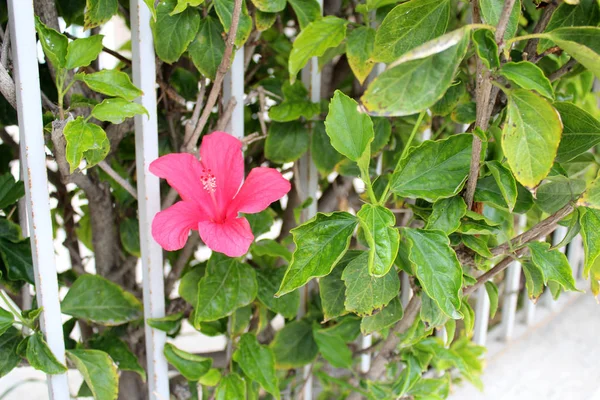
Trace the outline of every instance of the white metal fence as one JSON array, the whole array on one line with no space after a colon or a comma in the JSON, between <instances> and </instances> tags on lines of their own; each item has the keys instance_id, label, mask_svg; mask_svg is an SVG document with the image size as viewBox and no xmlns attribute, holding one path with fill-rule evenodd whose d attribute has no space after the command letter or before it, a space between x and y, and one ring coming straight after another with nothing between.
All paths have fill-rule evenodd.
<instances>
[{"instance_id":1,"label":"white metal fence","mask_svg":"<svg viewBox=\"0 0 600 400\"><path fill-rule=\"evenodd\" d=\"M26 190L26 214L29 225L35 273L37 301L44 310L41 317L41 326L51 350L60 362L65 362L65 354L49 200L45 146L43 132L34 17L33 0L8 0L13 55L23 177ZM155 70L155 57L150 26L150 12L142 0L130 0L132 36L132 59L134 83L145 93L139 100L149 112L149 118L137 115L135 123L137 178L145 318L160 318L165 314L162 249L150 236L152 218L160 209L159 179L148 173L148 164L158 157L158 141ZM166 338L165 333L146 326L147 367L149 387L148 397L153 400L164 400L169 398L167 363L162 352ZM517 321L517 303L522 267L515 262L507 271L504 283L501 330L503 339L511 339L516 323L533 324L536 306L527 300L524 307L525 321ZM244 136L244 48L237 50L230 72L226 76L224 84L224 104L234 97L235 105L227 131L240 138ZM306 221L317 213L318 172L308 152L298 162L299 185L297 189L302 201L310 197L316 200L302 212L302 220ZM483 286L477 293L474 339L478 344L486 345L488 328L490 302ZM317 59L313 58L302 72L302 78L313 102L320 102L321 80ZM51 400L66 400L70 398L67 374L48 376L48 393ZM569 262L578 268L581 263L582 243L577 237L568 247ZM406 304L411 295L408 276L402 278L402 303ZM313 399L313 394L309 368L303 372L309 380L302 394L304 399ZM302 296L300 315L304 313L307 296L312 285L307 285ZM555 234L553 242L558 244L567 231L560 227ZM362 370L368 370L371 355L364 354L361 361ZM362 343L362 347L369 347L371 338L367 336ZM525 223L523 217L519 223L522 228Z\"/></svg>"}]
</instances>

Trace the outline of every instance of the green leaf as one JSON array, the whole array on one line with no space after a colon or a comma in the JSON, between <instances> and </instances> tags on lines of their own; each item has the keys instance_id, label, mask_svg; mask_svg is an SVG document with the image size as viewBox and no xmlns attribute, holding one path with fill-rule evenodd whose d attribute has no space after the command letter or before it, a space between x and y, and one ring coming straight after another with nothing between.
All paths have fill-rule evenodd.
<instances>
[{"instance_id":1,"label":"green leaf","mask_svg":"<svg viewBox=\"0 0 600 400\"><path fill-rule=\"evenodd\" d=\"M252 0L252 2L256 7L259 11L270 13L276 13L281 11L285 9L286 4L286 0Z\"/></svg>"},{"instance_id":2,"label":"green leaf","mask_svg":"<svg viewBox=\"0 0 600 400\"><path fill-rule=\"evenodd\" d=\"M240 337L237 349L233 355L233 360L238 363L245 375L253 381L258 382L265 390L273 395L276 399L280 399L279 387L275 369L275 357L271 348L261 345L253 334L247 333Z\"/></svg>"},{"instance_id":3,"label":"green leaf","mask_svg":"<svg viewBox=\"0 0 600 400\"><path fill-rule=\"evenodd\" d=\"M479 6L484 22L489 25L497 26L500 20L504 5L504 0L479 0ZM514 37L517 32L521 10L521 0L516 0L510 15L504 36L505 40Z\"/></svg>"},{"instance_id":4,"label":"green leaf","mask_svg":"<svg viewBox=\"0 0 600 400\"><path fill-rule=\"evenodd\" d=\"M200 16L197 10L193 8L186 8L185 11L172 15L175 5L175 0L164 0L159 2L156 9L157 15L156 21L150 20L151 24L156 52L157 56L164 61L171 64L177 61L186 50L197 34L200 24Z\"/></svg>"},{"instance_id":5,"label":"green leaf","mask_svg":"<svg viewBox=\"0 0 600 400\"><path fill-rule=\"evenodd\" d=\"M392 127L390 121L386 118L376 118L371 119L373 120L374 138L371 144L371 154L375 154L382 150L388 143L390 139L391 135Z\"/></svg>"},{"instance_id":6,"label":"green leaf","mask_svg":"<svg viewBox=\"0 0 600 400\"><path fill-rule=\"evenodd\" d=\"M251 251L254 255L263 256L280 257L289 262L291 259L291 252L282 244L274 240L270 239L263 239L259 241L252 244Z\"/></svg>"},{"instance_id":7,"label":"green leaf","mask_svg":"<svg viewBox=\"0 0 600 400\"><path fill-rule=\"evenodd\" d=\"M51 375L60 374L67 372L67 368L57 360L45 341L40 331L37 331L29 337L26 355L30 365L36 369Z\"/></svg>"},{"instance_id":8,"label":"green leaf","mask_svg":"<svg viewBox=\"0 0 600 400\"><path fill-rule=\"evenodd\" d=\"M342 278L342 274L348 263L358 256L362 252L351 250L344 254L342 258L331 272L327 275L319 279L319 291L324 317L324 322L343 315L347 314L344 304L345 302L345 292L346 288Z\"/></svg>"},{"instance_id":9,"label":"green leaf","mask_svg":"<svg viewBox=\"0 0 600 400\"><path fill-rule=\"evenodd\" d=\"M310 137L304 123L298 121L282 123L275 122L270 125L264 151L266 158L274 162L283 163L294 161L298 159L308 150Z\"/></svg>"},{"instance_id":10,"label":"green leaf","mask_svg":"<svg viewBox=\"0 0 600 400\"><path fill-rule=\"evenodd\" d=\"M600 121L584 110L571 103L565 102L557 102L553 104L559 113L563 124L563 131L562 136L558 150L556 160L561 163L573 160L574 158L600 143Z\"/></svg>"},{"instance_id":11,"label":"green leaf","mask_svg":"<svg viewBox=\"0 0 600 400\"><path fill-rule=\"evenodd\" d=\"M365 316L372 315L373 311L384 307L395 297L397 297L400 289L400 282L395 268L393 268L385 275L381 277L375 277L369 274L368 267L368 259L369 255L365 252L352 260L344 270L342 277L346 287L346 293L345 308L350 311L355 313L360 316Z\"/></svg>"},{"instance_id":12,"label":"green leaf","mask_svg":"<svg viewBox=\"0 0 600 400\"><path fill-rule=\"evenodd\" d=\"M188 50L194 64L201 74L214 81L217 70L222 60L225 48L225 42L222 36L223 29L219 22L214 18L209 15L201 20L198 32L195 38L189 45Z\"/></svg>"},{"instance_id":13,"label":"green leaf","mask_svg":"<svg viewBox=\"0 0 600 400\"><path fill-rule=\"evenodd\" d=\"M536 203L541 210L547 213L552 214L570 202L576 199L585 189L585 181L578 179L570 179L561 175L552 176L545 180L536 190Z\"/></svg>"},{"instance_id":14,"label":"green leaf","mask_svg":"<svg viewBox=\"0 0 600 400\"><path fill-rule=\"evenodd\" d=\"M103 100L103 102L95 106L92 110L92 116L97 119L103 121L107 121L116 124L122 123L125 119L133 117L140 114L145 114L149 116L148 112L145 107L138 103L125 100L121 98L111 98Z\"/></svg>"},{"instance_id":15,"label":"green leaf","mask_svg":"<svg viewBox=\"0 0 600 400\"><path fill-rule=\"evenodd\" d=\"M278 331L271 345L276 361L276 367L279 369L289 369L301 367L313 361L317 355L318 351L318 346L314 339L311 324L303 320L298 320L285 325L282 329Z\"/></svg>"},{"instance_id":16,"label":"green leaf","mask_svg":"<svg viewBox=\"0 0 600 400\"><path fill-rule=\"evenodd\" d=\"M282 88L284 99L281 104L274 106L269 109L269 116L273 121L280 122L286 122L295 121L302 117L310 119L321 111L318 103L312 103L308 98L308 91L300 81L296 81L293 85L286 81L283 85Z\"/></svg>"},{"instance_id":17,"label":"green leaf","mask_svg":"<svg viewBox=\"0 0 600 400\"><path fill-rule=\"evenodd\" d=\"M118 285L100 276L87 274L81 276L74 282L61 304L61 311L65 314L78 318L89 320L96 323L108 326L120 325L141 318L142 314L142 305L138 299L130 293L125 291Z\"/></svg>"},{"instance_id":18,"label":"green leaf","mask_svg":"<svg viewBox=\"0 0 600 400\"><path fill-rule=\"evenodd\" d=\"M596 209L600 209L600 172L597 177L590 183L588 185L583 194L578 201L576 205L584 206Z\"/></svg>"},{"instance_id":19,"label":"green leaf","mask_svg":"<svg viewBox=\"0 0 600 400\"><path fill-rule=\"evenodd\" d=\"M208 386L212 387L217 385L221 379L222 376L220 370L213 368L211 368L207 373L200 378L199 382L201 385Z\"/></svg>"},{"instance_id":20,"label":"green leaf","mask_svg":"<svg viewBox=\"0 0 600 400\"><path fill-rule=\"evenodd\" d=\"M596 26L600 17L600 7L596 0L581 0L573 2L569 1L562 2L552 14L551 18L546 27L545 32L550 32L558 28L574 26ZM537 51L540 54L554 45L550 40L543 39L538 42Z\"/></svg>"},{"instance_id":21,"label":"green leaf","mask_svg":"<svg viewBox=\"0 0 600 400\"><path fill-rule=\"evenodd\" d=\"M68 122L63 131L67 143L66 148L66 158L69 163L71 172L78 168L82 158L88 159L89 154L85 153L89 151L99 151L103 157L95 155L88 162L90 167L104 158L110 149L110 145L105 132L101 127L95 124L86 122L84 118L80 116L76 119Z\"/></svg>"},{"instance_id":22,"label":"green leaf","mask_svg":"<svg viewBox=\"0 0 600 400\"><path fill-rule=\"evenodd\" d=\"M191 354L180 349L170 343L166 343L164 349L164 354L168 362L175 367L188 381L198 381L202 376L208 372L212 364L212 359Z\"/></svg>"},{"instance_id":23,"label":"green leaf","mask_svg":"<svg viewBox=\"0 0 600 400\"><path fill-rule=\"evenodd\" d=\"M600 254L600 211L588 208L580 208L581 212L580 213L581 235L583 240L584 252L584 262L583 277L587 279Z\"/></svg>"},{"instance_id":24,"label":"green leaf","mask_svg":"<svg viewBox=\"0 0 600 400\"><path fill-rule=\"evenodd\" d=\"M198 285L198 296L194 316L194 322L196 326L202 321L214 321L229 315L237 309L249 304L257 297L257 285L255 272L251 267L236 260L214 252L208 263L206 274L200 281Z\"/></svg>"},{"instance_id":25,"label":"green leaf","mask_svg":"<svg viewBox=\"0 0 600 400\"><path fill-rule=\"evenodd\" d=\"M23 181L16 181L10 172L0 175L0 209L6 208L16 203L19 199L25 195L25 190Z\"/></svg>"},{"instance_id":26,"label":"green leaf","mask_svg":"<svg viewBox=\"0 0 600 400\"><path fill-rule=\"evenodd\" d=\"M400 237L398 230L395 228L396 220L395 216L391 211L384 207L377 205L373 205L365 203L357 214L359 221L369 247L368 268L370 276L381 277L388 273L393 264L398 252Z\"/></svg>"},{"instance_id":27,"label":"green leaf","mask_svg":"<svg viewBox=\"0 0 600 400\"><path fill-rule=\"evenodd\" d=\"M203 264L195 266L185 273L181 278L178 291L180 296L187 302L193 305L195 305L197 301L198 293L198 284L200 280L204 276L206 271L206 267L204 263Z\"/></svg>"},{"instance_id":28,"label":"green leaf","mask_svg":"<svg viewBox=\"0 0 600 400\"><path fill-rule=\"evenodd\" d=\"M290 76L290 82L294 82L297 74L306 64L311 57L322 56L327 49L338 46L342 42L345 37L346 33L347 20L332 16L328 16L323 18L313 21L302 30L294 42L292 50L290 54L288 67Z\"/></svg>"},{"instance_id":29,"label":"green leaf","mask_svg":"<svg viewBox=\"0 0 600 400\"><path fill-rule=\"evenodd\" d=\"M421 302L422 304L420 312L420 317L422 321L426 323L426 326L429 330L433 327L440 327L445 325L449 319L442 311L435 301L429 297L424 291L421 295Z\"/></svg>"},{"instance_id":30,"label":"green leaf","mask_svg":"<svg viewBox=\"0 0 600 400\"><path fill-rule=\"evenodd\" d=\"M461 190L469 173L472 143L472 137L468 135L454 135L445 140L431 141L426 141L411 151L406 157L402 159L392 177L391 190L396 194L403 197L424 198L432 202L442 198L453 196Z\"/></svg>"},{"instance_id":31,"label":"green leaf","mask_svg":"<svg viewBox=\"0 0 600 400\"><path fill-rule=\"evenodd\" d=\"M536 264L529 262L524 262L522 265L523 271L526 281L526 287L528 294L529 298L535 302L544 291L544 278L541 270Z\"/></svg>"},{"instance_id":32,"label":"green leaf","mask_svg":"<svg viewBox=\"0 0 600 400\"><path fill-rule=\"evenodd\" d=\"M99 93L109 96L121 97L127 100L132 101L143 94L143 92L134 86L126 73L114 70L102 70L102 71L89 74L83 74L79 73L75 75L75 79L83 81L91 89Z\"/></svg>"},{"instance_id":33,"label":"green leaf","mask_svg":"<svg viewBox=\"0 0 600 400\"><path fill-rule=\"evenodd\" d=\"M403 317L403 312L402 305L398 297L395 297L379 312L373 315L362 318L360 328L363 335L371 334L371 333L383 330L392 326Z\"/></svg>"},{"instance_id":34,"label":"green leaf","mask_svg":"<svg viewBox=\"0 0 600 400\"><path fill-rule=\"evenodd\" d=\"M141 377L143 381L146 381L146 373L144 369L140 364L136 356L125 342L119 338L109 333L92 339L93 340L87 341L92 349L103 351L108 354L113 361L117 364L119 370L124 371L129 371L136 372Z\"/></svg>"},{"instance_id":35,"label":"green leaf","mask_svg":"<svg viewBox=\"0 0 600 400\"><path fill-rule=\"evenodd\" d=\"M414 265L414 271L426 294L433 299L447 316L454 319L463 317L459 311L461 306L461 296L463 279L462 268L450 244L448 237L440 231L429 231L420 229L402 228L401 233L406 239L409 246L409 259Z\"/></svg>"},{"instance_id":36,"label":"green leaf","mask_svg":"<svg viewBox=\"0 0 600 400\"><path fill-rule=\"evenodd\" d=\"M395 60L409 51L445 33L450 19L451 2L447 0L415 0L398 5L387 14L377 31L373 58L377 61L388 63Z\"/></svg>"},{"instance_id":37,"label":"green leaf","mask_svg":"<svg viewBox=\"0 0 600 400\"><path fill-rule=\"evenodd\" d=\"M462 235L461 239L462 239L464 245L468 248L472 250L481 256L487 258L493 258L493 254L490 251L488 245L488 238L476 235Z\"/></svg>"},{"instance_id":38,"label":"green leaf","mask_svg":"<svg viewBox=\"0 0 600 400\"><path fill-rule=\"evenodd\" d=\"M50 63L56 68L64 68L66 61L68 44L68 38L64 35L51 28L48 27L42 23L40 19L36 15L35 22L35 28L38 34L43 51Z\"/></svg>"},{"instance_id":39,"label":"green leaf","mask_svg":"<svg viewBox=\"0 0 600 400\"><path fill-rule=\"evenodd\" d=\"M203 3L205 1L203 0L177 0L177 4L173 10L170 15L174 15L180 13L184 11L189 7L196 7Z\"/></svg>"},{"instance_id":40,"label":"green leaf","mask_svg":"<svg viewBox=\"0 0 600 400\"><path fill-rule=\"evenodd\" d=\"M600 78L600 27L575 27L571 28L560 28L543 35L550 39L590 71L598 78Z\"/></svg>"},{"instance_id":41,"label":"green leaf","mask_svg":"<svg viewBox=\"0 0 600 400\"><path fill-rule=\"evenodd\" d=\"M5 239L10 242L17 243L23 240L21 233L21 229L20 226L14 223L9 220L2 218L0 218L0 239Z\"/></svg>"},{"instance_id":42,"label":"green leaf","mask_svg":"<svg viewBox=\"0 0 600 400\"><path fill-rule=\"evenodd\" d=\"M500 229L499 224L482 215L472 211L467 211L465 215L461 221L461 225L458 230L458 232L468 235L493 235L498 234Z\"/></svg>"},{"instance_id":43,"label":"green leaf","mask_svg":"<svg viewBox=\"0 0 600 400\"><path fill-rule=\"evenodd\" d=\"M300 302L300 294L298 290L292 292L280 297L274 297L282 281L285 274L285 268L281 267L276 269L262 269L256 271L258 286L258 292L257 297L266 307L275 312L280 314L286 318L292 318L296 315Z\"/></svg>"},{"instance_id":44,"label":"green leaf","mask_svg":"<svg viewBox=\"0 0 600 400\"><path fill-rule=\"evenodd\" d=\"M465 27L433 40L405 54L393 63L371 83L361 98L363 105L371 115L386 116L405 116L420 112L432 106L442 97L451 84L458 67L466 52L469 39L469 27Z\"/></svg>"},{"instance_id":45,"label":"green leaf","mask_svg":"<svg viewBox=\"0 0 600 400\"><path fill-rule=\"evenodd\" d=\"M517 199L518 194L516 181L510 170L499 162L495 160L487 161L486 164L498 186L507 205L510 212L514 209Z\"/></svg>"},{"instance_id":46,"label":"green leaf","mask_svg":"<svg viewBox=\"0 0 600 400\"><path fill-rule=\"evenodd\" d=\"M340 153L344 155L353 161L357 162L367 151L370 155L370 144L373 140L374 136L373 124L369 116L358 111L358 104L354 100L337 89L329 105L329 112L325 121L325 125L326 131L331 141L331 145Z\"/></svg>"},{"instance_id":47,"label":"green leaf","mask_svg":"<svg viewBox=\"0 0 600 400\"><path fill-rule=\"evenodd\" d=\"M11 280L23 280L33 285L35 282L33 271L32 253L30 239L28 238L15 243L9 240L0 238L0 257L7 271L8 278Z\"/></svg>"},{"instance_id":48,"label":"green leaf","mask_svg":"<svg viewBox=\"0 0 600 400\"><path fill-rule=\"evenodd\" d=\"M230 373L222 378L219 385L216 389L215 400L222 400L247 399L246 384L242 378L238 375L234 373Z\"/></svg>"},{"instance_id":49,"label":"green leaf","mask_svg":"<svg viewBox=\"0 0 600 400\"><path fill-rule=\"evenodd\" d=\"M350 368L352 364L352 352L348 347L340 336L336 335L327 329L322 329L316 322L313 326L313 336L324 359L328 361L334 368Z\"/></svg>"},{"instance_id":50,"label":"green leaf","mask_svg":"<svg viewBox=\"0 0 600 400\"><path fill-rule=\"evenodd\" d=\"M17 366L21 360L21 358L17 353L17 348L23 337L22 336L20 331L13 327L9 327L0 337L0 378L6 375Z\"/></svg>"},{"instance_id":51,"label":"green leaf","mask_svg":"<svg viewBox=\"0 0 600 400\"><path fill-rule=\"evenodd\" d=\"M495 69L500 67L500 62L498 52L498 46L495 40L493 32L488 29L478 29L474 31L472 36L476 52L478 56L488 69Z\"/></svg>"},{"instance_id":52,"label":"green leaf","mask_svg":"<svg viewBox=\"0 0 600 400\"><path fill-rule=\"evenodd\" d=\"M86 0L56 0L56 6L59 16L63 18L65 22L67 27L68 27L74 24L82 26L84 25L84 12L86 4Z\"/></svg>"},{"instance_id":53,"label":"green leaf","mask_svg":"<svg viewBox=\"0 0 600 400\"><path fill-rule=\"evenodd\" d=\"M139 232L139 220L132 218L127 218L120 222L119 226L121 243L122 243L123 247L128 253L137 257L141 257L140 243Z\"/></svg>"},{"instance_id":54,"label":"green leaf","mask_svg":"<svg viewBox=\"0 0 600 400\"><path fill-rule=\"evenodd\" d=\"M373 53L375 38L375 30L369 27L361 26L351 32L347 37L346 52L349 64L354 74L360 83L363 83L373 68L375 62L370 59Z\"/></svg>"},{"instance_id":55,"label":"green leaf","mask_svg":"<svg viewBox=\"0 0 600 400\"><path fill-rule=\"evenodd\" d=\"M548 101L527 90L521 89L515 89L508 94L508 120L505 124L502 137L502 148L510 166L517 180L526 187L535 188L548 174L552 166L560 140L562 131L562 125L559 114Z\"/></svg>"},{"instance_id":56,"label":"green leaf","mask_svg":"<svg viewBox=\"0 0 600 400\"><path fill-rule=\"evenodd\" d=\"M291 263L284 277L280 288L276 296L280 296L306 284L311 278L326 276L331 272L348 248L353 233L358 223L357 218L346 212L335 212L328 214L318 213L315 217L303 224L291 230L296 248L293 254Z\"/></svg>"},{"instance_id":57,"label":"green leaf","mask_svg":"<svg viewBox=\"0 0 600 400\"><path fill-rule=\"evenodd\" d=\"M179 331L181 327L181 323L184 316L183 312L176 312L178 313L168 315L164 317L160 318L150 318L146 319L148 325L154 328L165 332L169 335L175 334Z\"/></svg>"},{"instance_id":58,"label":"green leaf","mask_svg":"<svg viewBox=\"0 0 600 400\"><path fill-rule=\"evenodd\" d=\"M550 250L550 244L542 242L533 242L528 244L532 257L532 261L542 272L544 278L544 282L546 285L550 281L554 281L567 290L577 291L571 268L565 254L559 251L558 249Z\"/></svg>"},{"instance_id":59,"label":"green leaf","mask_svg":"<svg viewBox=\"0 0 600 400\"><path fill-rule=\"evenodd\" d=\"M301 29L305 29L310 23L320 18L321 16L321 7L319 3L315 0L288 0L294 11L298 19Z\"/></svg>"},{"instance_id":60,"label":"green leaf","mask_svg":"<svg viewBox=\"0 0 600 400\"><path fill-rule=\"evenodd\" d=\"M452 111L451 116L452 121L462 124L470 124L476 121L476 103L471 101L469 102L460 104ZM477 134L478 130L473 133Z\"/></svg>"},{"instance_id":61,"label":"green leaf","mask_svg":"<svg viewBox=\"0 0 600 400\"><path fill-rule=\"evenodd\" d=\"M499 72L500 74L523 89L534 90L543 96L550 99L554 99L554 92L550 80L545 76L543 71L536 65L530 62L524 61L519 62L508 62L503 65Z\"/></svg>"},{"instance_id":62,"label":"green leaf","mask_svg":"<svg viewBox=\"0 0 600 400\"><path fill-rule=\"evenodd\" d=\"M313 131L311 141L311 157L316 167L323 176L327 176L344 157L334 149L326 132L324 124L318 121L313 123Z\"/></svg>"},{"instance_id":63,"label":"green leaf","mask_svg":"<svg viewBox=\"0 0 600 400\"><path fill-rule=\"evenodd\" d=\"M275 22L277 18L277 13L267 13L257 10L254 15L255 19L255 24L257 31L262 32L268 30Z\"/></svg>"},{"instance_id":64,"label":"green leaf","mask_svg":"<svg viewBox=\"0 0 600 400\"><path fill-rule=\"evenodd\" d=\"M3 309L4 308L0 308L0 336L1 336L13 325L14 321L14 317L12 313Z\"/></svg>"},{"instance_id":65,"label":"green leaf","mask_svg":"<svg viewBox=\"0 0 600 400\"><path fill-rule=\"evenodd\" d=\"M466 86L462 81L458 81L450 86L447 90L443 97L439 100L430 108L432 113L436 115L446 116L452 112L458 104L461 99L464 95L466 91Z\"/></svg>"},{"instance_id":66,"label":"green leaf","mask_svg":"<svg viewBox=\"0 0 600 400\"><path fill-rule=\"evenodd\" d=\"M65 68L70 69L87 66L98 57L101 52L103 47L102 44L103 35L92 35L91 37L76 39L68 44Z\"/></svg>"},{"instance_id":67,"label":"green leaf","mask_svg":"<svg viewBox=\"0 0 600 400\"><path fill-rule=\"evenodd\" d=\"M440 230L448 235L458 229L460 225L460 220L465 214L467 210L467 206L462 197L458 196L437 200L433 205L432 212L427 222L425 229L432 230Z\"/></svg>"},{"instance_id":68,"label":"green leaf","mask_svg":"<svg viewBox=\"0 0 600 400\"><path fill-rule=\"evenodd\" d=\"M485 288L489 298L490 306L490 319L494 318L498 309L498 299L499 301L498 287L491 281L486 281L485 284Z\"/></svg>"},{"instance_id":69,"label":"green leaf","mask_svg":"<svg viewBox=\"0 0 600 400\"><path fill-rule=\"evenodd\" d=\"M246 42L252 30L252 20L249 16L245 2L243 2L242 11L240 15L235 42L235 46L239 48ZM233 9L234 9L235 0L214 0L213 3L219 19L224 28L225 32L228 33L231 25Z\"/></svg>"},{"instance_id":70,"label":"green leaf","mask_svg":"<svg viewBox=\"0 0 600 400\"><path fill-rule=\"evenodd\" d=\"M108 354L102 351L78 349L79 350L67 350L67 357L76 367L83 376L85 382L91 391L95 399L100 400L112 400L117 399L118 393L118 377L117 368Z\"/></svg>"},{"instance_id":71,"label":"green leaf","mask_svg":"<svg viewBox=\"0 0 600 400\"><path fill-rule=\"evenodd\" d=\"M87 30L98 26L106 22L116 14L118 9L118 0L86 0L86 7L84 17L84 28Z\"/></svg>"}]
</instances>

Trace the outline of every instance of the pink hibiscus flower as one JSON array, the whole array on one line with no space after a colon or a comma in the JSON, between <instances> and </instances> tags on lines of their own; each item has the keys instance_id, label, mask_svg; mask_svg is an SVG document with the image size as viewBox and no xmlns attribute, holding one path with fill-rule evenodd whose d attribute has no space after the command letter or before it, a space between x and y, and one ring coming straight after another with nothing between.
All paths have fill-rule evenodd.
<instances>
[{"instance_id":1,"label":"pink hibiscus flower","mask_svg":"<svg viewBox=\"0 0 600 400\"><path fill-rule=\"evenodd\" d=\"M200 149L200 161L189 153L174 153L163 156L151 163L149 169L154 175L167 180L168 184L177 190L182 200L157 214L153 220L152 233L155 240L166 250L177 250L182 248L186 243L190 230L198 230L202 240L211 249L231 257L237 257L245 254L254 239L249 223L246 218L238 217L238 213L257 213L265 209L273 202L284 196L291 188L290 184L276 169L260 167L252 169L243 184L244 174L244 164L241 141L225 132L215 132L204 137Z\"/></svg>"}]
</instances>

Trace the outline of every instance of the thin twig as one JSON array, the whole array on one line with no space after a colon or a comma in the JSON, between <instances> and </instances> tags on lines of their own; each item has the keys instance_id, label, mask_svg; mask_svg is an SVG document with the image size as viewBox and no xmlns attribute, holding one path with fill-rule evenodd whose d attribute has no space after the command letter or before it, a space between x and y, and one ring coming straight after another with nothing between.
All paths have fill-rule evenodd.
<instances>
[{"instance_id":1,"label":"thin twig","mask_svg":"<svg viewBox=\"0 0 600 400\"><path fill-rule=\"evenodd\" d=\"M488 271L477 278L477 280L475 284L466 288L463 293L464 295L468 295L476 291L480 287L495 276L501 272L505 269L513 262L519 257L523 255L527 252L528 248L521 248L514 253L506 257L499 262L492 268Z\"/></svg>"},{"instance_id":2,"label":"thin twig","mask_svg":"<svg viewBox=\"0 0 600 400\"><path fill-rule=\"evenodd\" d=\"M550 73L549 79L550 81L554 81L560 78L571 71L577 64L576 60L572 58L570 60L557 70L551 74Z\"/></svg>"},{"instance_id":3,"label":"thin twig","mask_svg":"<svg viewBox=\"0 0 600 400\"><path fill-rule=\"evenodd\" d=\"M264 88L260 85L257 90L258 91L259 103L260 108L258 113L258 117L261 128L262 133L265 137L267 134L267 130L264 115L265 117L266 111L266 104Z\"/></svg>"},{"instance_id":4,"label":"thin twig","mask_svg":"<svg viewBox=\"0 0 600 400\"><path fill-rule=\"evenodd\" d=\"M480 127L483 131L487 130L493 107L489 107L489 103L491 98L492 86L490 78L490 72L484 66L479 57L477 60L476 85L476 109L477 111L475 127ZM478 178L479 178L482 143L480 138L474 133L472 143L472 151L470 167L464 198L469 210L472 209L473 201ZM497 27L495 35L495 39L500 49L508 23L510 15L516 0L506 0ZM480 19L477 1L473 1L473 10L474 22Z\"/></svg>"},{"instance_id":5,"label":"thin twig","mask_svg":"<svg viewBox=\"0 0 600 400\"><path fill-rule=\"evenodd\" d=\"M3 39L1 51L0 56L0 63L5 67L9 66L8 65L8 57L10 41L10 34L9 27L7 26Z\"/></svg>"},{"instance_id":6,"label":"thin twig","mask_svg":"<svg viewBox=\"0 0 600 400\"><path fill-rule=\"evenodd\" d=\"M196 101L191 118L186 122L185 129L184 139L183 143L187 143L190 139L197 124L199 119L201 110L202 110L203 102L206 90L206 79L200 79L200 88L197 95Z\"/></svg>"},{"instance_id":7,"label":"thin twig","mask_svg":"<svg viewBox=\"0 0 600 400\"><path fill-rule=\"evenodd\" d=\"M205 106L199 121L196 125L192 135L188 141L184 145L184 151L190 152L194 150L202 131L206 124L219 95L221 91L222 84L225 76L230 67L230 62L232 55L240 17L242 4L242 0L235 0L233 11L232 20L226 42L226 47L214 81Z\"/></svg>"},{"instance_id":8,"label":"thin twig","mask_svg":"<svg viewBox=\"0 0 600 400\"><path fill-rule=\"evenodd\" d=\"M101 160L97 165L104 171L130 194L137 200L137 193L135 188L126 180L122 177L104 160Z\"/></svg>"},{"instance_id":9,"label":"thin twig","mask_svg":"<svg viewBox=\"0 0 600 400\"><path fill-rule=\"evenodd\" d=\"M534 34L543 32L546 28L549 22L554 11L557 7L557 5L554 1L549 3L540 3L546 5L532 33ZM540 39L531 39L527 44L524 51L529 57L533 56L537 53L536 50L539 40Z\"/></svg>"},{"instance_id":10,"label":"thin twig","mask_svg":"<svg viewBox=\"0 0 600 400\"><path fill-rule=\"evenodd\" d=\"M229 101L217 123L215 130L218 131L224 131L231 120L232 114L237 104L236 98L232 97Z\"/></svg>"},{"instance_id":11,"label":"thin twig","mask_svg":"<svg viewBox=\"0 0 600 400\"><path fill-rule=\"evenodd\" d=\"M16 101L16 96L15 85L10 75L4 65L0 63L0 91L2 94L12 107L16 109L17 106Z\"/></svg>"}]
</instances>

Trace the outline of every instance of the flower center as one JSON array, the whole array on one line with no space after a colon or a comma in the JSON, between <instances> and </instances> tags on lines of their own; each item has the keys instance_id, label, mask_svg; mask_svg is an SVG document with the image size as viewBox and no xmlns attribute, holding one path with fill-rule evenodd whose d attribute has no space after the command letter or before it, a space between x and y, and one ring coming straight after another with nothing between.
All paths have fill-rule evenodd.
<instances>
[{"instance_id":1,"label":"flower center","mask_svg":"<svg viewBox=\"0 0 600 400\"><path fill-rule=\"evenodd\" d=\"M203 189L210 193L212 195L216 190L217 185L216 182L216 178L212 173L211 169L204 169L203 167L201 178L201 182L203 186Z\"/></svg>"},{"instance_id":2,"label":"flower center","mask_svg":"<svg viewBox=\"0 0 600 400\"><path fill-rule=\"evenodd\" d=\"M223 218L221 211L219 208L215 195L217 184L215 175L212 172L210 168L202 168L202 174L200 178L204 190L208 192L211 198L213 205L215 216L215 222L222 222Z\"/></svg>"}]
</instances>

